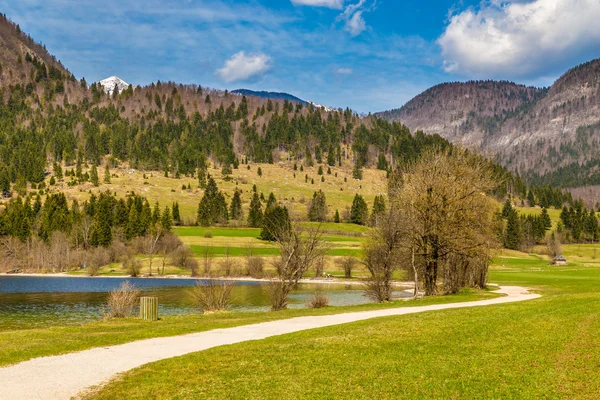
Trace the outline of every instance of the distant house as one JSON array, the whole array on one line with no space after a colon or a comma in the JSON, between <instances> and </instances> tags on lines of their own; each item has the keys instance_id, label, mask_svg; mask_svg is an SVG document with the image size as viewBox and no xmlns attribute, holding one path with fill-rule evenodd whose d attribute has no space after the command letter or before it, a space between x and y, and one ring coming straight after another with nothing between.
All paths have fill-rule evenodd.
<instances>
[{"instance_id":1,"label":"distant house","mask_svg":"<svg viewBox=\"0 0 600 400\"><path fill-rule=\"evenodd\" d=\"M559 255L553 258L553 265L567 265L567 261L565 257L563 255Z\"/></svg>"}]
</instances>

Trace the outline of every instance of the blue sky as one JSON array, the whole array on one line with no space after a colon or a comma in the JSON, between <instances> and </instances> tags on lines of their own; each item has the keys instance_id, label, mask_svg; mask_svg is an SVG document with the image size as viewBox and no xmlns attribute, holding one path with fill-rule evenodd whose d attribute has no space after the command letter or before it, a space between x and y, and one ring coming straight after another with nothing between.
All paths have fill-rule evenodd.
<instances>
[{"instance_id":1,"label":"blue sky","mask_svg":"<svg viewBox=\"0 0 600 400\"><path fill-rule=\"evenodd\" d=\"M600 0L517 0L510 3L499 0L474 1L470 0L243 0L0 0L0 10L50 50L79 78L83 76L91 83L115 74L130 83L144 85L157 80L199 84L222 89L246 88L289 92L302 98L333 107L348 107L361 112L378 111L398 107L425 89L440 82L475 79L505 79L538 86L551 84L566 69L600 55Z\"/></svg>"}]
</instances>

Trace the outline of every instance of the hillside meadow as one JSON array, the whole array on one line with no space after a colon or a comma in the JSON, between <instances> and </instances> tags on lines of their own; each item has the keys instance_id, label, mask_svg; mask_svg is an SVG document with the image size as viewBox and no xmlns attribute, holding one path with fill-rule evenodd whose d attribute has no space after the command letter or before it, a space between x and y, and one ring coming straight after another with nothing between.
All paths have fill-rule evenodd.
<instances>
[{"instance_id":1,"label":"hillside meadow","mask_svg":"<svg viewBox=\"0 0 600 400\"><path fill-rule=\"evenodd\" d=\"M352 167L348 165L329 167L322 163L323 175L318 175L319 165L312 167L302 167L305 171L300 171L300 162L295 172L292 163L283 162L274 164L248 164L240 164L238 169L233 169L232 174L227 176L222 175L220 168L209 168L208 173L213 177L229 203L236 188L242 191L243 214L247 216L253 185L257 186L257 191L264 194L265 198L272 192L283 205L287 206L293 219L306 219L307 207L315 191L321 190L326 194L329 217L332 221L336 210L343 216L344 211L350 207L355 194L361 194L371 207L375 195L387 193L386 171L364 168L362 180L352 179ZM98 193L108 190L122 198L132 191L148 199L152 206L157 201L163 209L175 202L179 203L182 220L188 225L195 222L198 205L204 191L199 187L197 178L187 177L165 177L162 171L141 171L125 166L111 169L111 184L103 183L104 168L99 167L100 185L95 188L90 182L68 186L71 177L65 177L62 181L50 186L50 175L46 178L45 182L51 193L64 192L69 201L77 199L80 203L90 198L90 193ZM235 221L230 221L232 225L240 224ZM327 174L328 168L332 169L331 174ZM261 171L260 177L258 173L259 167Z\"/></svg>"}]
</instances>

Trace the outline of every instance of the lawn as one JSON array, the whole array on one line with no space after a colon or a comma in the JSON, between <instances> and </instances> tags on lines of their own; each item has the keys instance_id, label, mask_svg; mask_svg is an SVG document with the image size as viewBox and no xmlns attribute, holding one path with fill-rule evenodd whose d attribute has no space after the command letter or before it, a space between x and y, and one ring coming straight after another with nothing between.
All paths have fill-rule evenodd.
<instances>
[{"instance_id":1,"label":"lawn","mask_svg":"<svg viewBox=\"0 0 600 400\"><path fill-rule=\"evenodd\" d=\"M596 398L600 390L600 292L600 265L589 260L560 267L549 266L544 256L530 255L514 252L503 252L494 261L489 280L496 283L529 286L543 294L542 298L526 302L477 308L439 311L398 317L391 317L307 331L251 342L222 347L146 365L125 374L89 398L100 399L125 398L230 398L235 399L384 398Z\"/></svg>"}]
</instances>

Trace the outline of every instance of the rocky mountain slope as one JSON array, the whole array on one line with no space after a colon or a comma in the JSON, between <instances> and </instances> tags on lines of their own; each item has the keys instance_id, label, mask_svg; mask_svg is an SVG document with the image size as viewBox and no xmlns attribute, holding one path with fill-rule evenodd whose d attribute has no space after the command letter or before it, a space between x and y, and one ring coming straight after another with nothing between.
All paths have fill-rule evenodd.
<instances>
[{"instance_id":1,"label":"rocky mountain slope","mask_svg":"<svg viewBox=\"0 0 600 400\"><path fill-rule=\"evenodd\" d=\"M600 139L600 58L578 66L565 73L550 88L540 89L507 82L485 81L441 84L425 91L399 109L378 113L382 118L403 123L413 130L422 130L429 133L437 133L451 141L494 154L501 163L535 180L544 175L553 175L552 183L565 186L591 183L590 179L595 173L595 168L584 167L590 163L596 168L595 161L600 159L599 143ZM561 182L564 170L579 169L577 182Z\"/></svg>"}]
</instances>

